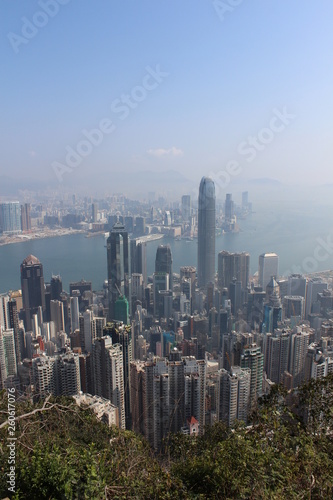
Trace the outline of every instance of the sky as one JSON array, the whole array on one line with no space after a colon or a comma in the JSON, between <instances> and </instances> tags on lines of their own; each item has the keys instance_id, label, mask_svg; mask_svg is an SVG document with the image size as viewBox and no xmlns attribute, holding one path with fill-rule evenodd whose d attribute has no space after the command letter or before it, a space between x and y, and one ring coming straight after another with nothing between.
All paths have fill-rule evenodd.
<instances>
[{"instance_id":1,"label":"sky","mask_svg":"<svg viewBox=\"0 0 333 500\"><path fill-rule=\"evenodd\" d=\"M203 175L211 175L221 190L228 185L255 179L274 179L282 184L314 186L333 183L332 155L333 77L333 33L332 29L333 7L331 0L312 1L262 0L135 0L42 0L36 1L2 0L0 27L0 82L1 90L0 179L37 180L59 190L79 186L114 188L136 183L142 173L155 178L170 171L172 180L180 176L197 185Z\"/></svg>"}]
</instances>

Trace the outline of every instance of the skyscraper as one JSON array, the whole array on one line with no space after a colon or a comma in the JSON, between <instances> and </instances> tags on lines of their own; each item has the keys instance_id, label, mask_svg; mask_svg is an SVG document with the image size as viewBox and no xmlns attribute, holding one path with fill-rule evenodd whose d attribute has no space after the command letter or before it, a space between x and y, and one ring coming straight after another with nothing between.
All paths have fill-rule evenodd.
<instances>
[{"instance_id":1,"label":"skyscraper","mask_svg":"<svg viewBox=\"0 0 333 500\"><path fill-rule=\"evenodd\" d=\"M128 234L123 224L116 222L110 232L110 235L107 241L107 256L108 278L109 304L109 318L110 320L114 319L114 311L115 303L119 296L124 294L130 304L131 299L130 294L130 267Z\"/></svg>"},{"instance_id":2,"label":"skyscraper","mask_svg":"<svg viewBox=\"0 0 333 500\"><path fill-rule=\"evenodd\" d=\"M218 255L218 284L221 291L224 288L228 288L234 277L235 278L242 283L242 288L246 289L249 280L250 258L249 253L241 252L243 253L234 253L226 251L221 251Z\"/></svg>"},{"instance_id":3,"label":"skyscraper","mask_svg":"<svg viewBox=\"0 0 333 500\"><path fill-rule=\"evenodd\" d=\"M204 287L210 282L214 280L215 272L215 227L216 223L215 216L215 186L213 181L207 177L203 177L201 181L199 189L198 208L198 287Z\"/></svg>"},{"instance_id":4,"label":"skyscraper","mask_svg":"<svg viewBox=\"0 0 333 500\"><path fill-rule=\"evenodd\" d=\"M37 313L39 307L41 307L44 314L45 310L45 295L43 271L43 267L39 260L34 255L30 255L21 263L21 283L23 303L23 307L25 314L25 323L26 331L32 330L32 323L31 321L32 315Z\"/></svg>"},{"instance_id":5,"label":"skyscraper","mask_svg":"<svg viewBox=\"0 0 333 500\"><path fill-rule=\"evenodd\" d=\"M190 221L191 211L191 199L190 195L183 195L181 200L181 204L182 218L184 222L188 222Z\"/></svg>"},{"instance_id":6,"label":"skyscraper","mask_svg":"<svg viewBox=\"0 0 333 500\"><path fill-rule=\"evenodd\" d=\"M172 260L172 255L170 245L159 245L156 252L155 267L155 273L167 273L169 276L169 289L173 291L173 283Z\"/></svg>"},{"instance_id":7,"label":"skyscraper","mask_svg":"<svg viewBox=\"0 0 333 500\"><path fill-rule=\"evenodd\" d=\"M26 203L23 205L21 205L21 225L22 231L27 231L31 230L31 223L30 208L30 204Z\"/></svg>"},{"instance_id":8,"label":"skyscraper","mask_svg":"<svg viewBox=\"0 0 333 500\"><path fill-rule=\"evenodd\" d=\"M225 207L225 218L226 222L230 222L234 215L234 203L232 200L232 194L228 193L230 194L226 194Z\"/></svg>"},{"instance_id":9,"label":"skyscraper","mask_svg":"<svg viewBox=\"0 0 333 500\"><path fill-rule=\"evenodd\" d=\"M265 292L266 288L271 279L272 275L276 279L278 276L278 257L276 253L264 253L259 256L259 287L260 285Z\"/></svg>"},{"instance_id":10,"label":"skyscraper","mask_svg":"<svg viewBox=\"0 0 333 500\"><path fill-rule=\"evenodd\" d=\"M20 206L19 202L6 202L0 204L0 233L2 229L3 233L17 233L21 231L21 217Z\"/></svg>"}]
</instances>

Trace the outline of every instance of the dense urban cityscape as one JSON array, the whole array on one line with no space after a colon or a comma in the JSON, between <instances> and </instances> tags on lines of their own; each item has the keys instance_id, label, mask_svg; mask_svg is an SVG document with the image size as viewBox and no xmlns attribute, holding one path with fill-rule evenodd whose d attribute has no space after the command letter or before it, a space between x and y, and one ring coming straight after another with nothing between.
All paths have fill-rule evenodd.
<instances>
[{"instance_id":1,"label":"dense urban cityscape","mask_svg":"<svg viewBox=\"0 0 333 500\"><path fill-rule=\"evenodd\" d=\"M186 195L170 211L160 208L165 200L136 205L120 197L110 202L118 205L115 213L110 213L107 202L77 203L74 195L71 207L53 207L41 218L43 207L13 201L0 204L2 241L27 237L47 228L50 233L63 227L87 231L87 236L107 232L105 256L107 263L107 277L102 290L93 291L91 283L84 280L70 283L70 292L63 290L61 275L53 275L47 283L38 256L28 255L20 265L21 288L1 295L0 322L1 388L11 388L36 400L48 396L75 396L77 402L90 401L104 418L114 425L143 434L157 452L169 433L203 434L206 426L220 420L233 427L237 419L247 424L258 398L269 393L274 384L281 384L289 391L307 381L324 377L333 372L333 294L330 274L318 277L293 274L287 277L279 277L279 256L270 251L259 256L258 273L250 277L250 253L219 252L217 274L215 270L215 239L218 232L235 230L237 220L251 215L252 207L247 192L242 193L242 206L235 207L231 194L227 194L224 207L216 208L215 185L209 177L201 180L197 201ZM165 236L188 239L197 238L198 250L197 268L187 265L175 270L170 245L161 243L157 246L154 275L147 275L147 247L149 241Z\"/></svg>"}]
</instances>

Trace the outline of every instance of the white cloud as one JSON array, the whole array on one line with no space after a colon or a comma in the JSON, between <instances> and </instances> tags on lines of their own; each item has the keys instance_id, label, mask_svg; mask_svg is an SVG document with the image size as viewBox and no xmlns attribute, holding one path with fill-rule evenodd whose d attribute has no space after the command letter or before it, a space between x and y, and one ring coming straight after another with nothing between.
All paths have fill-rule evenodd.
<instances>
[{"instance_id":1,"label":"white cloud","mask_svg":"<svg viewBox=\"0 0 333 500\"><path fill-rule=\"evenodd\" d=\"M174 147L172 147L168 149L163 148L151 149L148 150L147 153L152 156L160 158L165 156L182 157L185 153L180 149L173 146Z\"/></svg>"}]
</instances>

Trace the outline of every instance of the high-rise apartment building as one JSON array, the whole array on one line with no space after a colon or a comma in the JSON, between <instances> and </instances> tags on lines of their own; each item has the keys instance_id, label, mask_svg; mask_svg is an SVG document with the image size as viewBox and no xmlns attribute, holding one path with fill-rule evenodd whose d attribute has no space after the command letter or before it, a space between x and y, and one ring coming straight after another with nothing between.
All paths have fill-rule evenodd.
<instances>
[{"instance_id":1,"label":"high-rise apartment building","mask_svg":"<svg viewBox=\"0 0 333 500\"><path fill-rule=\"evenodd\" d=\"M201 181L199 189L198 208L198 287L206 287L208 283L214 281L215 273L215 233L216 229L215 200L215 186L213 181L207 177L203 177Z\"/></svg>"},{"instance_id":2,"label":"high-rise apartment building","mask_svg":"<svg viewBox=\"0 0 333 500\"><path fill-rule=\"evenodd\" d=\"M240 420L246 423L250 406L251 371L247 368L242 369L238 366L232 366L230 372L222 368L218 372L217 397L217 420L225 422L227 425L232 426L236 420Z\"/></svg>"},{"instance_id":3,"label":"high-rise apartment building","mask_svg":"<svg viewBox=\"0 0 333 500\"><path fill-rule=\"evenodd\" d=\"M255 344L253 344L244 347L243 352L241 356L241 368L249 368L251 371L250 399L251 405L254 405L258 397L262 395L263 372L264 362L264 356L262 352L260 347Z\"/></svg>"},{"instance_id":4,"label":"high-rise apartment building","mask_svg":"<svg viewBox=\"0 0 333 500\"><path fill-rule=\"evenodd\" d=\"M95 394L110 400L118 408L119 418L119 424L120 428L125 429L125 415L124 392L123 369L123 354L121 345L117 344L113 345L111 337L105 336L95 340L92 351L93 359L93 368L94 390Z\"/></svg>"}]
</instances>

